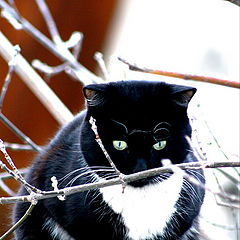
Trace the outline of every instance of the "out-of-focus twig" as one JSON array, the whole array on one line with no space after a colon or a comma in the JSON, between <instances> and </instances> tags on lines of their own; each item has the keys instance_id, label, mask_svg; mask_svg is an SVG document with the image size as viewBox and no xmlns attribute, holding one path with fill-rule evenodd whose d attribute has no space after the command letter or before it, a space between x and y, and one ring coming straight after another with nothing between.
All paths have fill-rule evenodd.
<instances>
[{"instance_id":1,"label":"out-of-focus twig","mask_svg":"<svg viewBox=\"0 0 240 240\"><path fill-rule=\"evenodd\" d=\"M36 40L48 49L55 55L63 61L68 63L70 67L71 65L73 76L75 77L84 84L95 83L102 82L102 79L98 77L83 66L77 61L75 57L68 49L65 44L59 44L57 45L49 39L36 28L29 22L21 16L19 14L13 7L8 4L3 0L0 0L0 8L1 8L6 12L16 21L22 26L22 29L28 33Z\"/></svg>"},{"instance_id":2,"label":"out-of-focus twig","mask_svg":"<svg viewBox=\"0 0 240 240\"><path fill-rule=\"evenodd\" d=\"M178 78L186 80L191 80L196 81L209 83L221 85L229 87L238 88L240 88L240 83L238 82L220 79L212 77L201 76L197 75L186 74L171 72L159 70L155 70L137 66L136 64L129 63L128 61L120 57L118 59L122 62L128 65L130 70L148 73L165 76L170 77Z\"/></svg>"},{"instance_id":3,"label":"out-of-focus twig","mask_svg":"<svg viewBox=\"0 0 240 240\"><path fill-rule=\"evenodd\" d=\"M23 57L19 53L15 60L15 70L17 73L27 85L34 93L40 100L48 110L55 118L60 124L64 124L68 122L74 118L72 114L42 79L33 69ZM0 53L6 61L10 61L14 53L14 49L12 45L0 31Z\"/></svg>"},{"instance_id":4,"label":"out-of-focus twig","mask_svg":"<svg viewBox=\"0 0 240 240\"><path fill-rule=\"evenodd\" d=\"M105 62L103 58L103 54L99 52L96 52L94 56L94 57L98 64L100 68L100 69L102 72L105 80L110 81L109 73L106 66Z\"/></svg>"},{"instance_id":5,"label":"out-of-focus twig","mask_svg":"<svg viewBox=\"0 0 240 240\"><path fill-rule=\"evenodd\" d=\"M46 0L35 0L41 13L43 16L46 24L48 28L48 29L53 41L56 45L61 44L62 44L62 40L61 38L58 30L54 20L48 7L45 1Z\"/></svg>"},{"instance_id":6,"label":"out-of-focus twig","mask_svg":"<svg viewBox=\"0 0 240 240\"><path fill-rule=\"evenodd\" d=\"M10 196L14 196L17 194L14 192L5 184L1 178L0 176L0 189L1 189L5 192Z\"/></svg>"},{"instance_id":7,"label":"out-of-focus twig","mask_svg":"<svg viewBox=\"0 0 240 240\"><path fill-rule=\"evenodd\" d=\"M9 149L17 151L37 151L33 149L30 145L26 144L12 143L4 142L5 147L8 149Z\"/></svg>"}]
</instances>

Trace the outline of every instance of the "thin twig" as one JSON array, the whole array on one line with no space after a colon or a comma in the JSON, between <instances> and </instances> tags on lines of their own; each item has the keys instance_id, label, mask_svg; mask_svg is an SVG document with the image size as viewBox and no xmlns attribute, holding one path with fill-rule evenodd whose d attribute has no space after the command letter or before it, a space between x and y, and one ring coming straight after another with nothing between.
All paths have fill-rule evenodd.
<instances>
[{"instance_id":1,"label":"thin twig","mask_svg":"<svg viewBox=\"0 0 240 240\"><path fill-rule=\"evenodd\" d=\"M12 175L6 172L0 172L0 179L3 180L9 179L13 178ZM19 168L19 173L20 171L21 175L25 175L27 173L29 169L27 168L21 168L20 170Z\"/></svg>"},{"instance_id":2,"label":"thin twig","mask_svg":"<svg viewBox=\"0 0 240 240\"><path fill-rule=\"evenodd\" d=\"M102 82L102 79L98 77L83 66L78 62L72 54L64 45L58 46L56 45L36 28L30 23L16 12L14 8L13 8L3 0L0 0L0 7L11 14L13 18L20 23L21 23L23 30L24 30L28 33L36 40L41 44L51 51L54 55L61 59L62 61L67 62L72 69L73 75L75 77L79 80L86 85L86 84L93 83L97 83Z\"/></svg>"},{"instance_id":3,"label":"thin twig","mask_svg":"<svg viewBox=\"0 0 240 240\"><path fill-rule=\"evenodd\" d=\"M123 189L123 193L126 186L126 184L123 178L124 178L124 176L118 169L112 160L110 156L104 146L100 137L98 133L96 122L96 121L91 115L89 122L91 124L91 128L93 131L95 135L96 139L95 139L98 144L103 152L105 156L109 163L121 180Z\"/></svg>"},{"instance_id":4,"label":"thin twig","mask_svg":"<svg viewBox=\"0 0 240 240\"><path fill-rule=\"evenodd\" d=\"M32 66L36 69L44 73L49 76L50 76L61 73L61 72L65 71L68 65L67 63L64 63L60 65L56 66L49 66L45 63L44 63L37 59L36 59L32 61Z\"/></svg>"},{"instance_id":5,"label":"thin twig","mask_svg":"<svg viewBox=\"0 0 240 240\"><path fill-rule=\"evenodd\" d=\"M110 180L102 180L98 182L69 187L55 191L42 191L41 194L35 194L34 196L36 200L38 200L55 197L59 195L70 195L78 192L82 192L101 188L114 185L122 184L122 180L127 183L154 176L164 173L174 172L171 166L156 168L128 175L122 175L122 179L118 177ZM236 167L240 167L240 162L234 162L223 161L219 162L193 162L189 163L175 164L174 166L184 170L195 169L193 170L200 169L209 168ZM14 203L19 202L31 202L32 200L31 196L25 195L26 196L10 197L4 197L0 198L0 204ZM231 201L236 201L237 199L235 198Z\"/></svg>"},{"instance_id":6,"label":"thin twig","mask_svg":"<svg viewBox=\"0 0 240 240\"><path fill-rule=\"evenodd\" d=\"M6 150L6 148L2 140L0 138L0 150L3 154L8 163L11 167L16 175L23 180L24 179L21 174L16 167L10 156Z\"/></svg>"},{"instance_id":7,"label":"thin twig","mask_svg":"<svg viewBox=\"0 0 240 240\"><path fill-rule=\"evenodd\" d=\"M218 171L231 181L233 184L239 185L240 183L239 172L238 174L238 178L233 177L233 175L231 175L225 171L221 169L218 169Z\"/></svg>"},{"instance_id":8,"label":"thin twig","mask_svg":"<svg viewBox=\"0 0 240 240\"><path fill-rule=\"evenodd\" d=\"M13 178L23 184L26 189L29 193L32 193L32 191L37 193L41 193L41 191L35 187L26 182L26 181L19 171L16 167L7 151L6 150L5 145L4 145L2 140L0 138L0 150L3 154L8 163L11 167L13 170L13 171L10 169L0 160L0 167L11 175L13 176Z\"/></svg>"},{"instance_id":9,"label":"thin twig","mask_svg":"<svg viewBox=\"0 0 240 240\"><path fill-rule=\"evenodd\" d=\"M78 37L74 37L78 34L79 36L77 40L75 44L74 42L74 46L72 43L73 47L73 54L76 60L78 58L82 48L83 36L83 34L79 32L73 32L72 36L70 37L69 42L71 42L70 40L73 38L77 39L76 38ZM66 44L69 49L70 47L69 45L68 47L68 42L65 42L65 44Z\"/></svg>"},{"instance_id":10,"label":"thin twig","mask_svg":"<svg viewBox=\"0 0 240 240\"><path fill-rule=\"evenodd\" d=\"M16 173L7 167L6 164L4 164L0 159L0 168L9 173L14 179L22 184L26 189L29 193L33 192L41 194L43 192L25 181L25 179L21 177Z\"/></svg>"},{"instance_id":11,"label":"thin twig","mask_svg":"<svg viewBox=\"0 0 240 240\"><path fill-rule=\"evenodd\" d=\"M13 143L4 142L5 147L8 149L9 149L17 151L37 151L34 149L30 146L25 144Z\"/></svg>"},{"instance_id":12,"label":"thin twig","mask_svg":"<svg viewBox=\"0 0 240 240\"><path fill-rule=\"evenodd\" d=\"M148 73L165 76L170 77L178 78L186 80L192 80L202 82L210 83L214 84L221 85L234 88L240 88L240 83L238 82L220 79L212 77L201 76L197 75L186 74L171 72L159 70L155 70L146 68L140 67L135 64L130 63L126 60L120 57L118 59L122 62L128 65L130 70Z\"/></svg>"},{"instance_id":13,"label":"thin twig","mask_svg":"<svg viewBox=\"0 0 240 240\"><path fill-rule=\"evenodd\" d=\"M1 189L6 192L9 196L14 196L17 194L9 188L3 181L0 177L0 189Z\"/></svg>"},{"instance_id":14,"label":"thin twig","mask_svg":"<svg viewBox=\"0 0 240 240\"><path fill-rule=\"evenodd\" d=\"M198 130L196 129L198 129L195 124L197 120L198 119L192 116L190 119L191 121L191 125L193 130L192 131L192 136L193 146L195 146L194 142L196 142L197 147L194 147L200 159L204 160L202 161L207 161L207 154L205 150L204 149L202 142L199 137Z\"/></svg>"},{"instance_id":15,"label":"thin twig","mask_svg":"<svg viewBox=\"0 0 240 240\"><path fill-rule=\"evenodd\" d=\"M119 176L121 174L112 160L110 156L106 150L98 133L96 122L96 121L91 115L89 122L91 124L91 128L93 131L95 135L96 139L95 139L98 144L103 152L106 158L111 166Z\"/></svg>"},{"instance_id":16,"label":"thin twig","mask_svg":"<svg viewBox=\"0 0 240 240\"><path fill-rule=\"evenodd\" d=\"M110 81L109 73L106 66L105 62L103 58L103 54L99 52L96 52L94 56L94 58L97 62L99 66L101 71L102 71L104 79L108 81Z\"/></svg>"},{"instance_id":17,"label":"thin twig","mask_svg":"<svg viewBox=\"0 0 240 240\"><path fill-rule=\"evenodd\" d=\"M47 5L45 1L46 0L35 0L41 13L42 14L49 31L50 35L51 35L52 39L55 43L57 45L62 44L62 40L61 38L55 22Z\"/></svg>"},{"instance_id":18,"label":"thin twig","mask_svg":"<svg viewBox=\"0 0 240 240\"><path fill-rule=\"evenodd\" d=\"M240 230L240 229L233 226L222 225L220 224L214 223L209 220L208 220L204 217L201 215L199 216L207 223L211 224L213 226L224 229L230 231Z\"/></svg>"},{"instance_id":19,"label":"thin twig","mask_svg":"<svg viewBox=\"0 0 240 240\"><path fill-rule=\"evenodd\" d=\"M8 230L4 235L0 236L0 240L4 240L5 239L19 227L26 219L31 213L36 204L32 203L31 204L21 219Z\"/></svg>"},{"instance_id":20,"label":"thin twig","mask_svg":"<svg viewBox=\"0 0 240 240\"><path fill-rule=\"evenodd\" d=\"M233 209L238 207L236 206L238 206L239 209L240 207L240 206L237 205L233 203L237 202L230 196L230 194L226 193L222 186L221 185L218 178L217 177L214 171L212 172L214 176L220 192L222 194L214 194L215 201L218 206L220 206L227 207ZM224 200L228 200L230 202L223 202L223 198ZM219 197L221 198L218 198Z\"/></svg>"},{"instance_id":21,"label":"thin twig","mask_svg":"<svg viewBox=\"0 0 240 240\"><path fill-rule=\"evenodd\" d=\"M3 103L7 90L11 80L12 76L13 75L15 66L14 65L10 65L8 69L8 72L4 82L4 84L1 91L0 96L0 112L2 111Z\"/></svg>"},{"instance_id":22,"label":"thin twig","mask_svg":"<svg viewBox=\"0 0 240 240\"><path fill-rule=\"evenodd\" d=\"M16 64L15 71L32 91L36 95L46 108L60 124L65 124L73 119L73 115L65 106L56 95L48 86L43 80L33 69L28 63L22 56L20 53L16 58ZM5 36L0 32L0 52L6 61L11 61L14 51L13 45L9 42Z\"/></svg>"},{"instance_id":23,"label":"thin twig","mask_svg":"<svg viewBox=\"0 0 240 240\"><path fill-rule=\"evenodd\" d=\"M36 59L32 61L32 63L33 67L46 74L48 78L54 75L64 71L69 74L70 74L71 77L73 77L71 73L71 68L67 62L64 63L57 66L49 66L48 64L44 63L37 59ZM69 40L64 43L66 48L73 48L73 56L77 59L79 55L81 49L83 36L84 35L79 32L73 32Z\"/></svg>"},{"instance_id":24,"label":"thin twig","mask_svg":"<svg viewBox=\"0 0 240 240\"><path fill-rule=\"evenodd\" d=\"M28 137L21 131L8 119L0 112L0 120L12 131L24 142L30 145L32 148L33 149L38 152L41 152L41 148L37 145Z\"/></svg>"},{"instance_id":25,"label":"thin twig","mask_svg":"<svg viewBox=\"0 0 240 240\"><path fill-rule=\"evenodd\" d=\"M3 103L7 90L11 80L12 76L14 72L15 66L15 60L17 55L19 54L20 50L19 46L17 45L13 47L14 49L15 50L11 60L8 63L9 69L8 67L8 72L3 85L2 90L0 94L0 112L2 111Z\"/></svg>"}]
</instances>

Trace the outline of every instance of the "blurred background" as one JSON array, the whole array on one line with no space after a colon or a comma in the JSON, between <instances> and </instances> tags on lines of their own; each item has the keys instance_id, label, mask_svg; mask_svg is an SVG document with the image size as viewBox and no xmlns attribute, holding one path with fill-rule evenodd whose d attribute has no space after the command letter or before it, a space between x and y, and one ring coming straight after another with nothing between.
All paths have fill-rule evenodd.
<instances>
[{"instance_id":1,"label":"blurred background","mask_svg":"<svg viewBox=\"0 0 240 240\"><path fill-rule=\"evenodd\" d=\"M239 7L227 1L219 0L87 0L58 1L46 1L53 15L63 40L67 40L73 31L81 31L84 35L83 44L79 59L80 63L96 74L101 74L93 57L96 51L102 52L109 66L111 79L115 80L124 79L154 79L196 86L199 90L190 107L189 115L200 119L195 123L199 127L198 134L210 161L224 160L223 152L228 156L229 160L235 160L239 158L239 91L231 88L195 82L185 82L181 80L127 71L126 66L115 60L115 56L121 56L130 61L149 68L190 74L205 75L239 82ZM3 105L3 113L19 128L38 145L43 145L48 142L60 126L18 76L14 74ZM240 214L237 210L217 205L213 195L209 193L202 213L203 227L212 239L225 240L238 239L237 227ZM31 63L33 59L39 59L52 66L58 65L62 62L23 31L16 31L4 18L0 18L0 29L13 44L19 44L21 48L21 54ZM84 108L81 83L72 79L66 73L61 73L46 80L48 84L70 110L74 114ZM48 37L49 35L45 23L34 1L15 0L16 4L21 14ZM17 167L21 168L29 165L34 155L32 152L8 150ZM219 186L213 180L217 174L221 181L221 186L236 194L238 189L230 184L228 178L224 178L221 174L208 171L209 183L212 189L219 190ZM0 205L0 236L10 227L11 205ZM0 121L0 137L3 141L17 143L22 142ZM8 65L0 55L0 90L8 70ZM6 181L12 190L16 190L18 186L13 180ZM235 170L231 169L229 174L239 177ZM0 197L7 194L0 189ZM215 137L218 141L221 151L214 140Z\"/></svg>"}]
</instances>

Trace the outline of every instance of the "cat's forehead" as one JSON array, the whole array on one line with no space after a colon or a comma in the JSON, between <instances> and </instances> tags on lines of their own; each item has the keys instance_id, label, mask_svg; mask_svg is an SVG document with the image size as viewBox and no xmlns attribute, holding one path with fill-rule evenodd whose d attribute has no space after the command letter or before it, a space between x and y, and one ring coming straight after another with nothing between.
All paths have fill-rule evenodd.
<instances>
[{"instance_id":1,"label":"cat's forehead","mask_svg":"<svg viewBox=\"0 0 240 240\"><path fill-rule=\"evenodd\" d=\"M97 84L89 85L84 88L84 93L87 100L89 114L90 114L99 119L107 119L112 118L120 122L128 122L128 124L136 126L149 128L153 127L158 123L162 121L167 122L168 119L176 118L179 113L185 114L188 103L195 92L194 88L169 84L162 82L134 81L124 81L120 82L113 82L105 84Z\"/></svg>"},{"instance_id":2,"label":"cat's forehead","mask_svg":"<svg viewBox=\"0 0 240 240\"><path fill-rule=\"evenodd\" d=\"M170 89L171 89L170 85L166 85L165 83L140 81L129 81L125 82L115 82L109 85L109 88L108 92L110 97L115 98L119 97L119 98L134 102L135 103L144 99L145 100L150 99L156 96L166 98L166 96L170 93Z\"/></svg>"}]
</instances>

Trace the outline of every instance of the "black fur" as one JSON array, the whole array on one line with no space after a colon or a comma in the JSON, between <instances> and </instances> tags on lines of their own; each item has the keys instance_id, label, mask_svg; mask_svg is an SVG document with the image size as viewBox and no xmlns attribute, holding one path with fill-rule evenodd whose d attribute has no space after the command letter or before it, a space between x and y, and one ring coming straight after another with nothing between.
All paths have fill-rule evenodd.
<instances>
[{"instance_id":1,"label":"black fur","mask_svg":"<svg viewBox=\"0 0 240 240\"><path fill-rule=\"evenodd\" d=\"M27 181L41 190L53 190L50 179L54 176L58 179L59 188L97 181L95 174L104 178L112 178L117 175L109 168L109 164L100 148L95 141L95 136L89 123L90 116L95 117L100 137L105 147L119 170L124 174L128 174L161 166L161 159L170 159L173 164L196 161L185 138L186 135L191 137L191 129L187 115L187 105L197 89L157 82L135 81L125 81L105 84L91 85L84 88L84 93L87 100L88 109L77 115L74 120L64 127L58 133L43 151L35 160L27 176ZM120 214L115 213L104 200L99 190L68 195L65 201L61 201L57 198L46 199L38 202L31 215L16 231L16 240L50 240L56 239L94 240L99 239L112 240L136 240L128 238L128 231ZM199 240L197 219L204 197L204 190L188 182L181 190L181 195L176 205L177 210L166 224L166 231L161 235L156 235L155 237L141 240L172 240L176 239L187 240ZM132 187L141 188L165 179L158 176L130 183ZM30 203L17 203L14 212L14 223L21 218ZM51 236L51 226L54 222L72 238L64 237L60 238ZM127 142L128 147L122 151L116 150L113 146L112 140L121 140ZM204 184L203 171L195 170L187 172ZM157 142L167 140L166 147L158 152L151 147ZM22 188L18 194L27 194L26 189ZM172 174L168 174L163 177L167 180Z\"/></svg>"}]
</instances>

